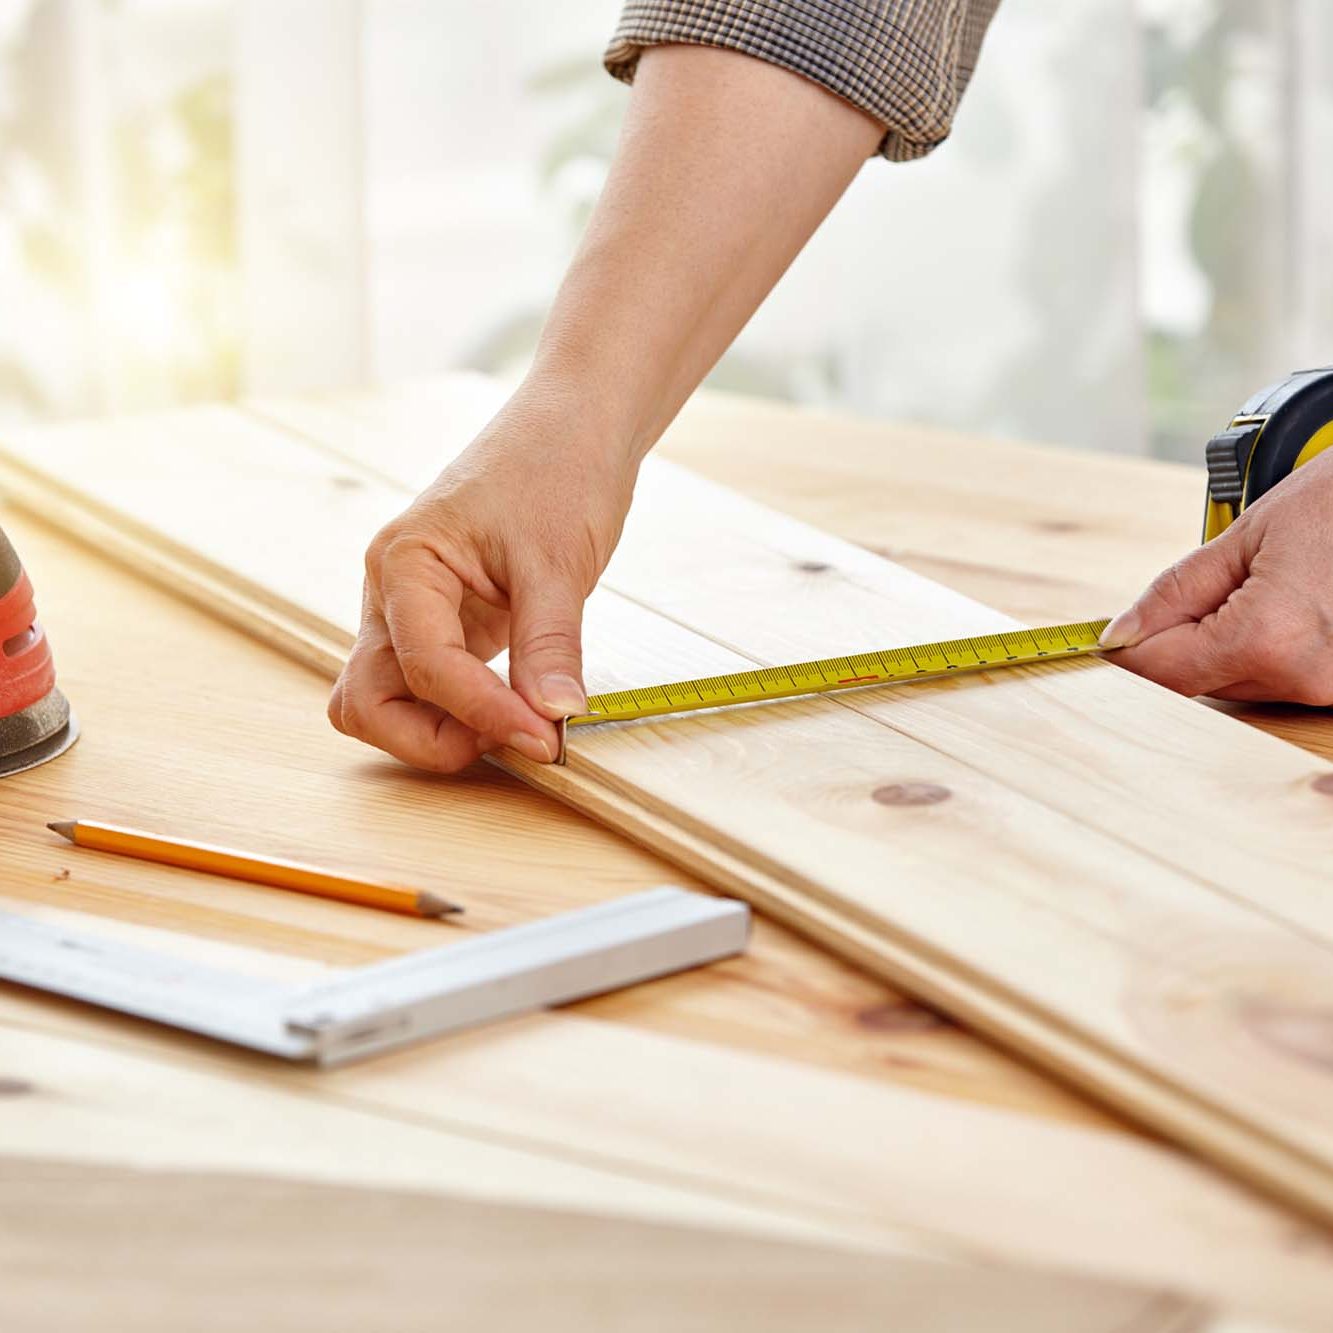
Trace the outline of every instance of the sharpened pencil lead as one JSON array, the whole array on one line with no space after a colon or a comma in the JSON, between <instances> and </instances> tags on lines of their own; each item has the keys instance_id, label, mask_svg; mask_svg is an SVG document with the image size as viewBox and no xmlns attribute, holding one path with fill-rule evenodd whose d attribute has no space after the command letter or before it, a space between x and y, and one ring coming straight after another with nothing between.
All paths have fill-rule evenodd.
<instances>
[{"instance_id":1,"label":"sharpened pencil lead","mask_svg":"<svg viewBox=\"0 0 1333 1333\"><path fill-rule=\"evenodd\" d=\"M450 902L434 894L428 893L420 893L417 899L418 910L425 916L438 917L462 913L465 909L462 905Z\"/></svg>"},{"instance_id":2,"label":"sharpened pencil lead","mask_svg":"<svg viewBox=\"0 0 1333 1333\"><path fill-rule=\"evenodd\" d=\"M47 828L70 841L74 841L75 831L77 821L58 821L46 823Z\"/></svg>"}]
</instances>

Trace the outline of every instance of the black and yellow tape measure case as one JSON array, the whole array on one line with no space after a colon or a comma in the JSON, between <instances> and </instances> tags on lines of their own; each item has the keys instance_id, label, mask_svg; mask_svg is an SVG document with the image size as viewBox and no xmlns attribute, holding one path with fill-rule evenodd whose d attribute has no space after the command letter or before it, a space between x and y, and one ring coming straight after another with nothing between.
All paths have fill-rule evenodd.
<instances>
[{"instance_id":1,"label":"black and yellow tape measure case","mask_svg":"<svg viewBox=\"0 0 1333 1333\"><path fill-rule=\"evenodd\" d=\"M1247 508L1290 473L1333 445L1333 366L1297 372L1251 396L1226 428L1207 444L1208 493L1203 536L1205 542L1219 535Z\"/></svg>"}]
</instances>

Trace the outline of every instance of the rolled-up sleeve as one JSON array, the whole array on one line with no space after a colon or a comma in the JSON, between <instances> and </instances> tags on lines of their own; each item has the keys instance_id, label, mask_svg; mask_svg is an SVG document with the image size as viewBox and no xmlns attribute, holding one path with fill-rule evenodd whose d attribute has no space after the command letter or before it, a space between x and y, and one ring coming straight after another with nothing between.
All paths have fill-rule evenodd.
<instances>
[{"instance_id":1,"label":"rolled-up sleeve","mask_svg":"<svg viewBox=\"0 0 1333 1333\"><path fill-rule=\"evenodd\" d=\"M891 161L905 161L924 156L948 136L960 100L975 67L985 33L1000 0L629 0L603 59L610 74L630 83L643 50L656 44L687 43L732 49L783 67L812 80L871 115L886 127L879 151Z\"/></svg>"}]
</instances>

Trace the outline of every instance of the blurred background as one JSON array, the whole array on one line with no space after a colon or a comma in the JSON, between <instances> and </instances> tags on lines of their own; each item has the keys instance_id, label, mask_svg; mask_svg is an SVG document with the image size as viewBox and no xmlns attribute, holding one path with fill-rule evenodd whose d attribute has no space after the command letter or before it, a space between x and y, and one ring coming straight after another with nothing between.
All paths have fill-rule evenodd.
<instances>
[{"instance_id":1,"label":"blurred background","mask_svg":"<svg viewBox=\"0 0 1333 1333\"><path fill-rule=\"evenodd\" d=\"M629 93L599 66L618 0L0 0L0 420L120 411L247 394L378 383L462 367L514 374L530 355L545 309L603 179ZM1333 361L1333 4L1321 0L1003 0L952 139L924 163L869 163L841 206L712 377L721 387L870 414L1093 448L1199 460L1204 441L1256 387L1296 366Z\"/></svg>"}]
</instances>

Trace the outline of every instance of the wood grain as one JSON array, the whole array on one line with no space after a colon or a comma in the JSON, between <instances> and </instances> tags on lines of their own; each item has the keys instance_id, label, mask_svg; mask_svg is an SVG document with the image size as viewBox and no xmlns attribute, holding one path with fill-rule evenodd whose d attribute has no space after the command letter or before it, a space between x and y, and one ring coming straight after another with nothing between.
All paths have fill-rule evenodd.
<instances>
[{"instance_id":1,"label":"wood grain","mask_svg":"<svg viewBox=\"0 0 1333 1333\"><path fill-rule=\"evenodd\" d=\"M885 933L900 946L885 974L1058 1068L1151 1123L1333 1217L1333 1140L1318 1109L1331 1090L1318 1037L1297 1046L1248 1016L1281 1012L1285 1026L1322 1031L1316 1016L1333 1004L1326 951L1333 934L1325 868L1333 851L1327 770L1291 750L1099 662L801 703L725 719L692 719L577 738L573 782L510 764L570 800L642 838L651 836L638 807L671 811L672 826L770 876L799 883L798 902L785 904L754 877L730 877L728 886L808 931L807 900ZM615 664L615 686L874 647L870 626L911 625L908 641L1006 629L1013 621L667 465L649 464L587 629L589 661ZM472 396L453 414L447 390L328 405L264 405L265 416L374 468L410 492L475 425ZM867 799L885 785L906 780L952 797L948 808L889 820ZM1204 987L1208 1019L1189 1024L1198 1044L1174 1035L1170 1004ZM1080 958L1073 990L1035 962L1041 955ZM906 893L866 892L865 872L874 863ZM890 730L862 732L831 712L839 707ZM1006 877L1004 832L1016 830L1023 842ZM622 794L620 805L582 789L581 778ZM729 659L703 652L696 638L734 650ZM936 891L928 900L915 891L927 866ZM908 847L925 825L938 835L922 849ZM673 853L656 823L651 844ZM944 868L956 899L940 898ZM927 921L922 902L948 904ZM1246 838L1230 836L1243 808ZM937 751L965 766L940 769ZM1064 887L1082 885L1075 904Z\"/></svg>"}]
</instances>

